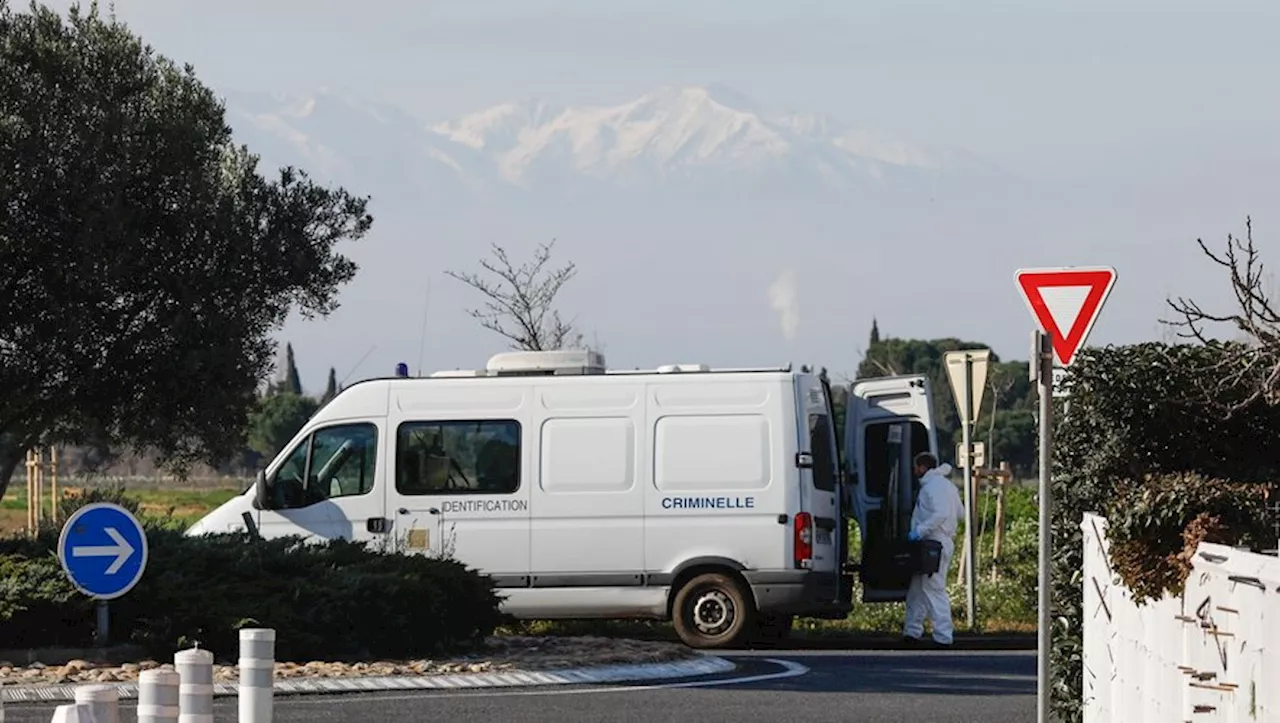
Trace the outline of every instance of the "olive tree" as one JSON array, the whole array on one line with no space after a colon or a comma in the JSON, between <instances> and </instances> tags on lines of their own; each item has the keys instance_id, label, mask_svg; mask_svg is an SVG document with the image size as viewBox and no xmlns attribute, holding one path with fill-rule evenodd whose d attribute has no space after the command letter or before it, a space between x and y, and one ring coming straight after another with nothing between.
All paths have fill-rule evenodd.
<instances>
[{"instance_id":1,"label":"olive tree","mask_svg":"<svg viewBox=\"0 0 1280 723\"><path fill-rule=\"evenodd\" d=\"M315 185L303 171L283 167L270 180L258 172L258 158L233 141L222 102L193 72L157 54L116 18L73 7L66 16L34 3L22 14L0 0L0 300L0 495L27 447L44 443L78 444L91 434L156 455L158 461L181 475L197 460L215 464L239 451L259 384L271 370L275 344L270 336L295 308L308 317L333 311L340 287L354 276L357 266L335 249L340 241L361 239L372 225L365 198Z\"/></svg>"}]
</instances>

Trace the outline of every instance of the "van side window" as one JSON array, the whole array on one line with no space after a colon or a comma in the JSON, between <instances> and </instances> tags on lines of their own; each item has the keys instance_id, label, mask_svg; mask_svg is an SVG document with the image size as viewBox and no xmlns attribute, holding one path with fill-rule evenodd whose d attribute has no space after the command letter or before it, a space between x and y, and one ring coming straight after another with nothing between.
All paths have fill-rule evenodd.
<instances>
[{"instance_id":1,"label":"van side window","mask_svg":"<svg viewBox=\"0 0 1280 723\"><path fill-rule=\"evenodd\" d=\"M396 460L396 491L406 495L509 494L516 492L520 486L521 425L515 420L469 420L404 422L397 431Z\"/></svg>"},{"instance_id":2,"label":"van side window","mask_svg":"<svg viewBox=\"0 0 1280 723\"><path fill-rule=\"evenodd\" d=\"M836 487L835 456L835 451L832 447L831 437L830 420L826 414L809 414L810 449L813 457L812 479L816 489L824 491L835 491Z\"/></svg>"},{"instance_id":3,"label":"van side window","mask_svg":"<svg viewBox=\"0 0 1280 723\"><path fill-rule=\"evenodd\" d=\"M273 477L273 509L296 509L332 499L367 494L373 489L378 435L376 426L367 422L332 426L319 429L293 449L284 463Z\"/></svg>"}]
</instances>

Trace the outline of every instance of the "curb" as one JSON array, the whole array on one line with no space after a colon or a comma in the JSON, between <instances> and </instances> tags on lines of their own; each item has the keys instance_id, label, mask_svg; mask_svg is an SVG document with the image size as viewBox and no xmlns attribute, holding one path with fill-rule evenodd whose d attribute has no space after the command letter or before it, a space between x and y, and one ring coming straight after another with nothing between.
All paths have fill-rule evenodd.
<instances>
[{"instance_id":1,"label":"curb","mask_svg":"<svg viewBox=\"0 0 1280 723\"><path fill-rule=\"evenodd\" d=\"M518 671L445 675L277 679L274 684L274 694L282 695L332 694L402 690L433 690L597 684L644 681L700 676L729 672L737 668L736 664L726 659L714 656L701 656L695 659L673 663L620 664L549 671ZM82 685L103 685L90 681L73 684L16 685L0 687L0 700L6 703L65 701L74 700L75 690ZM238 696L238 683L220 682L213 685L214 697ZM113 683L121 700L136 699L138 690L137 683Z\"/></svg>"}]
</instances>

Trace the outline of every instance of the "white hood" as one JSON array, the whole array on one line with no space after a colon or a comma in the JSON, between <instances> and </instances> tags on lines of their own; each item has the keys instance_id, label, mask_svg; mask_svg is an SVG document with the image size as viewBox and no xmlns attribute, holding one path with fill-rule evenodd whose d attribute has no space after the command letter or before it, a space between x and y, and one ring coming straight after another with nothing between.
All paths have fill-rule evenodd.
<instances>
[{"instance_id":1,"label":"white hood","mask_svg":"<svg viewBox=\"0 0 1280 723\"><path fill-rule=\"evenodd\" d=\"M234 497L208 513L185 531L184 536L197 536L205 534L220 534L245 530L242 514L246 511L252 511L252 486L248 492Z\"/></svg>"}]
</instances>

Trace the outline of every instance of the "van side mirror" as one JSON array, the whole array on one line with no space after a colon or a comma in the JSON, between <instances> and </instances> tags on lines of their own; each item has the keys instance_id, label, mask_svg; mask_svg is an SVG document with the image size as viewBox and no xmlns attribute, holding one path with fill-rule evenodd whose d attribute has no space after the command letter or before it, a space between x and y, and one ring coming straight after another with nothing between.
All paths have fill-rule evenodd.
<instances>
[{"instance_id":1,"label":"van side mirror","mask_svg":"<svg viewBox=\"0 0 1280 723\"><path fill-rule=\"evenodd\" d=\"M256 509L263 510L270 508L270 501L271 497L269 493L267 477L264 469L260 469L257 474L256 484L255 482L253 505Z\"/></svg>"}]
</instances>

